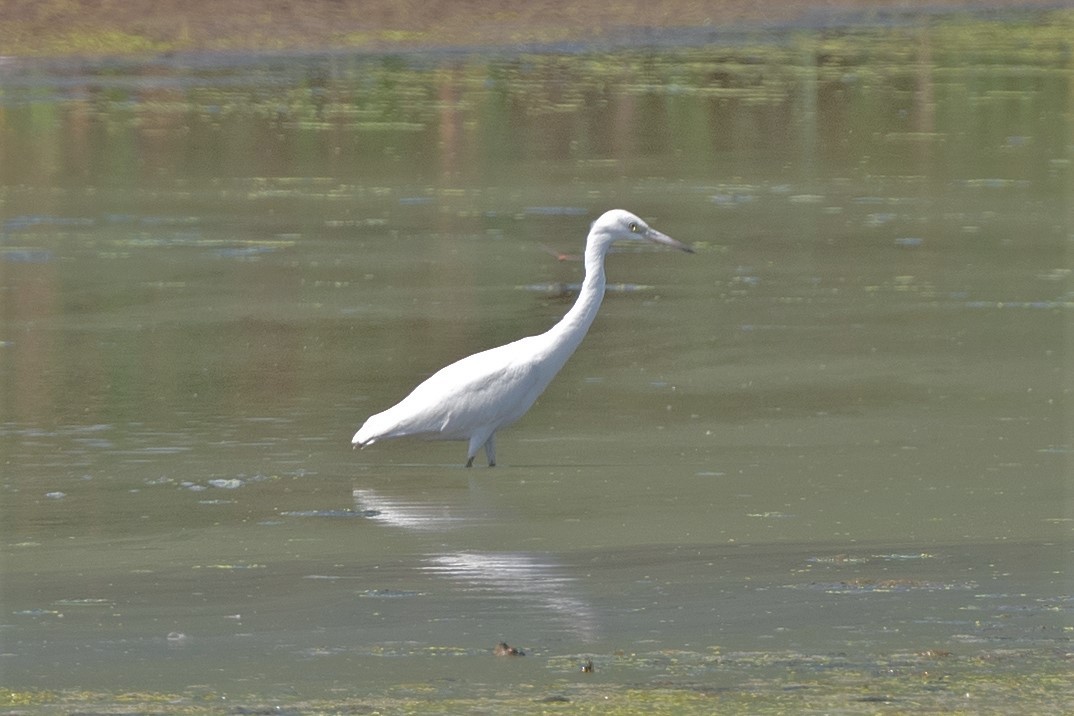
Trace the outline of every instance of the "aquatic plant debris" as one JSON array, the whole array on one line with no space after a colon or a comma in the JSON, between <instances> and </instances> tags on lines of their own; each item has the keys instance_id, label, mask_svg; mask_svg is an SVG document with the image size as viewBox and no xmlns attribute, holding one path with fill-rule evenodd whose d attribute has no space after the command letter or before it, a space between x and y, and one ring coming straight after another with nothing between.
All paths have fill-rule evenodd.
<instances>
[{"instance_id":1,"label":"aquatic plant debris","mask_svg":"<svg viewBox=\"0 0 1074 716\"><path fill-rule=\"evenodd\" d=\"M972 656L924 645L919 649L863 659L789 651L724 651L716 647L702 651L683 650L610 654L528 656L520 664L543 665L553 675L550 681L478 685L466 696L454 695L440 685L398 683L382 690L335 688L333 698L266 697L237 690L225 692L194 687L178 692L78 690L19 690L0 688L0 705L30 716L80 711L171 714L264 713L312 713L449 714L482 712L544 714L550 706L569 705L571 713L631 714L712 714L859 713L863 705L889 705L897 713L972 713L986 716L1012 713L1063 714L1074 700L1074 682L1069 677L1069 659L1046 650L996 650ZM488 659L489 652L430 649L426 655L474 660L475 665ZM580 677L607 672L633 674L633 685L604 683ZM326 653L310 657L331 658L340 654Z\"/></svg>"}]
</instances>

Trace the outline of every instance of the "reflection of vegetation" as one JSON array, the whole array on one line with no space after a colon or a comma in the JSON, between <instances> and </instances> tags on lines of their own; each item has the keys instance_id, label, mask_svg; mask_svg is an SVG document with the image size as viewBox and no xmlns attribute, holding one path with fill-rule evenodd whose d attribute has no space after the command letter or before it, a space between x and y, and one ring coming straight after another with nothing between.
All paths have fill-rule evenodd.
<instances>
[{"instance_id":1,"label":"reflection of vegetation","mask_svg":"<svg viewBox=\"0 0 1074 716\"><path fill-rule=\"evenodd\" d=\"M492 172L494 180L517 171L517 163L542 156L549 160L637 162L677 153L684 175L710 175L715 157L732 169L740 156L775 162L825 160L855 163L868 156L903 163L921 156L907 147L926 143L940 165L951 151L961 152L972 125L994 133L987 142L1005 142L1015 114L1031 124L1032 150L1062 155L1064 107L1069 106L1069 37L1074 35L1074 12L1056 12L1003 23L942 21L928 26L797 34L733 46L571 55L542 54L506 59L447 58L415 64L398 58L383 60L348 57L216 70L189 78L183 66L153 65L140 81L110 83L114 66L89 79L82 98L65 101L60 119L39 118L41 104L13 89L4 91L12 106L0 120L12 146L26 148L5 159L0 181L9 183L43 171L68 172L54 146L72 141L72 121L106 130L77 134L84 173L141 182L137 166L177 166L216 176L233 165L246 175L359 173L366 178L405 170ZM172 154L181 142L186 156ZM633 171L619 163L616 172Z\"/></svg>"},{"instance_id":2,"label":"reflection of vegetation","mask_svg":"<svg viewBox=\"0 0 1074 716\"><path fill-rule=\"evenodd\" d=\"M468 231L496 230L495 220L539 203L605 203L629 193L637 202L716 207L732 232L754 232L741 210L780 196L800 210L792 227L769 214L767 231L800 235L802 215L819 217L812 229L839 243L846 236L902 230L904 246L920 246L920 213L934 187L995 193L988 210L1019 199L1029 185L1040 196L1062 196L1069 190L1072 82L1068 39L1074 35L1074 11L1024 16L1001 23L971 21L741 38L738 44L575 54L275 57L222 58L215 64L189 66L183 61L90 64L76 80L56 83L31 65L15 71L20 81L0 87L0 196L8 216L84 217L90 228L35 222L5 226L9 245L19 248L31 237L43 257L81 249L99 258L123 258L154 247L234 247L228 259L261 260L268 237L259 232L266 214L287 218L286 232L400 232L414 212L472 221ZM954 233L980 231L981 218L951 212ZM915 281L889 289L891 277L876 281L876 292L929 288L928 280L912 276ZM192 217L190 227L164 227L154 217ZM852 203L867 176L876 195ZM1058 241L1054 230L1037 233L1036 242ZM184 277L160 276L161 285L183 285ZM132 222L100 217L137 212Z\"/></svg>"},{"instance_id":3,"label":"reflection of vegetation","mask_svg":"<svg viewBox=\"0 0 1074 716\"><path fill-rule=\"evenodd\" d=\"M32 38L32 49L26 48L26 52L18 53L18 45L8 49L19 54L48 55L70 54L77 55L134 55L162 51L168 47L144 36L111 29L104 29L96 31L81 29L68 31L62 34L43 37L39 36Z\"/></svg>"},{"instance_id":4,"label":"reflection of vegetation","mask_svg":"<svg viewBox=\"0 0 1074 716\"><path fill-rule=\"evenodd\" d=\"M154 247L233 247L228 259L261 260L267 241L292 241L260 234L265 214L288 218L287 232L406 232L405 215L476 221L468 231L496 230L495 220L540 203L605 203L629 192L637 202L716 207L732 232L755 231L739 211L778 196L801 211L791 227L770 214L765 223L771 232L801 233L801 215L814 216L830 242L861 233L895 231L905 247L921 245L920 213L934 188L996 193L988 210L1020 198L1029 185L1040 196L1062 196L1069 190L1072 83L1068 37L1074 36L1074 11L1012 17L1003 23L944 20L922 25L737 38L733 45L568 54L339 56L222 58L208 66L168 60L143 64L100 63L56 84L32 66L13 71L20 82L0 86L0 196L8 216L84 217L90 227L34 222L5 225L9 245L19 248L31 239L44 256L82 249L100 258L123 258ZM932 288L920 275L893 288L890 277L877 280L875 292ZM981 218L950 212L956 234L980 231ZM164 227L158 219L177 215L193 219L188 227ZM851 202L867 176L876 195ZM161 285L184 285L185 277L160 276ZM137 211L133 221L100 219ZM1037 242L1053 241L1054 231L1038 233Z\"/></svg>"},{"instance_id":5,"label":"reflection of vegetation","mask_svg":"<svg viewBox=\"0 0 1074 716\"><path fill-rule=\"evenodd\" d=\"M506 44L583 43L598 39L676 40L683 32L714 32L716 27L726 34L747 23L794 25L804 19L815 21L813 3L700 3L689 0L617 0L599 3L580 3L546 0L523 3L503 0L477 4L439 0L419 3L382 0L346 3L333 0L263 3L246 0L187 0L177 3L130 0L123 2L99 2L91 0L0 0L0 47L5 54L36 56L95 54L126 55L150 52L345 49L396 51L423 47L502 46ZM898 3L869 0L830 0L822 4L826 20L845 12L852 22L869 13L881 13L881 20L900 25L914 18ZM966 0L936 0L928 4L929 13L952 12L976 5ZM1039 0L1001 0L991 4L1023 10L1028 6L1048 4ZM635 29L646 28L644 36Z\"/></svg>"}]
</instances>

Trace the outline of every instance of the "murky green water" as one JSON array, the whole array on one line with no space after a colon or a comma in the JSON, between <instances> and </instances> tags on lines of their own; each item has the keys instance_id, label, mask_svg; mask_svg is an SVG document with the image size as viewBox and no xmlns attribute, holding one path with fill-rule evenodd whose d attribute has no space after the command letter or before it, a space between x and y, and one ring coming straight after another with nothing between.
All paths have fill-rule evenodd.
<instances>
[{"instance_id":1,"label":"murky green water","mask_svg":"<svg viewBox=\"0 0 1074 716\"><path fill-rule=\"evenodd\" d=\"M0 63L0 406L2 582L0 684L12 703L108 705L135 691L155 709L274 705L297 709L555 708L554 703L706 710L1002 710L1016 703L1054 711L1068 703L1074 585L1071 577L1074 264L1074 71L1069 13L982 23L934 21L908 27L717 36L712 44L543 54L167 58L150 62ZM589 338L535 408L499 438L499 468L463 470L463 444L398 441L351 452L353 429L440 366L465 354L547 328L568 308L582 267L560 255L579 251L589 221L609 207L629 208L698 252L619 252L608 259L612 288ZM500 640L527 651L521 660L491 656Z\"/></svg>"}]
</instances>

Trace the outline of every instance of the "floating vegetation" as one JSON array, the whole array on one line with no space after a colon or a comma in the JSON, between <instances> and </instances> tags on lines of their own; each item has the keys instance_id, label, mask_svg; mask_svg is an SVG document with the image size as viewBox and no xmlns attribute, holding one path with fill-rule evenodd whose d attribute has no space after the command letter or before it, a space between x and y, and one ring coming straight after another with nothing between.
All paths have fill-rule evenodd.
<instances>
[{"instance_id":1,"label":"floating vegetation","mask_svg":"<svg viewBox=\"0 0 1074 716\"><path fill-rule=\"evenodd\" d=\"M32 609L19 610L12 613L16 616L24 616L37 618L42 617L55 616L60 617L62 616L62 612L55 610L39 608L30 608Z\"/></svg>"},{"instance_id":2,"label":"floating vegetation","mask_svg":"<svg viewBox=\"0 0 1074 716\"><path fill-rule=\"evenodd\" d=\"M561 216L565 217L584 216L590 213L590 209L583 207L561 206L532 206L524 208L524 213L528 215L537 216Z\"/></svg>"},{"instance_id":3,"label":"floating vegetation","mask_svg":"<svg viewBox=\"0 0 1074 716\"><path fill-rule=\"evenodd\" d=\"M994 189L1029 188L1032 184L1027 180L1023 179L1001 178L991 177L993 178L977 178L962 180L960 185L971 188Z\"/></svg>"},{"instance_id":4,"label":"floating vegetation","mask_svg":"<svg viewBox=\"0 0 1074 716\"><path fill-rule=\"evenodd\" d=\"M1014 300L1004 301L992 301L976 300L965 302L964 307L971 309L994 309L1001 310L1005 309L1026 310L1039 310L1074 309L1074 300L1057 300L1023 301Z\"/></svg>"},{"instance_id":5,"label":"floating vegetation","mask_svg":"<svg viewBox=\"0 0 1074 716\"><path fill-rule=\"evenodd\" d=\"M361 598L384 599L395 599L416 597L421 596L421 592L413 590L387 589L368 589L357 594Z\"/></svg>"},{"instance_id":6,"label":"floating vegetation","mask_svg":"<svg viewBox=\"0 0 1074 716\"><path fill-rule=\"evenodd\" d=\"M65 607L106 607L111 608L115 606L114 600L99 598L68 598L57 600L52 603L56 606Z\"/></svg>"},{"instance_id":7,"label":"floating vegetation","mask_svg":"<svg viewBox=\"0 0 1074 716\"><path fill-rule=\"evenodd\" d=\"M582 285L578 283L540 283L524 285L515 287L519 290L541 293L557 297L569 296L578 292ZM655 286L642 284L622 283L614 283L606 285L605 291L609 293L620 293L627 294L643 292L654 290Z\"/></svg>"},{"instance_id":8,"label":"floating vegetation","mask_svg":"<svg viewBox=\"0 0 1074 716\"><path fill-rule=\"evenodd\" d=\"M221 489L236 489L244 485L243 480L235 478L218 478L216 479L211 479L207 482L209 486Z\"/></svg>"},{"instance_id":9,"label":"floating vegetation","mask_svg":"<svg viewBox=\"0 0 1074 716\"><path fill-rule=\"evenodd\" d=\"M16 263L33 264L46 263L50 261L54 258L53 252L42 249L38 249L18 247L0 247L0 260Z\"/></svg>"},{"instance_id":10,"label":"floating vegetation","mask_svg":"<svg viewBox=\"0 0 1074 716\"><path fill-rule=\"evenodd\" d=\"M712 714L854 713L883 706L895 713L1062 714L1074 699L1074 685L1069 677L1069 662L1060 655L1024 649L998 649L971 655L927 644L918 648L871 659L793 651L686 651L528 656L521 662L529 667L543 665L553 675L538 686L527 680L496 684L469 683L466 694L446 693L434 684L401 680L381 689L341 684L331 690L333 697L312 699L278 695L266 701L265 695L235 691L217 693L200 688L171 692L0 689L0 706L31 714L86 712L177 714L332 713L428 714L489 713L543 714L554 712L620 714L653 713L680 714ZM391 658L406 656L472 660L476 673L484 673L490 650L385 643L362 649L361 656ZM312 647L297 655L305 660L358 656L353 650L331 647ZM625 675L631 683L592 681L581 674ZM176 632L176 644L185 640Z\"/></svg>"},{"instance_id":11,"label":"floating vegetation","mask_svg":"<svg viewBox=\"0 0 1074 716\"><path fill-rule=\"evenodd\" d=\"M870 561L868 557L859 557L843 554L823 557L811 557L806 560L807 563L816 564L827 564L839 566L845 565L860 564Z\"/></svg>"},{"instance_id":12,"label":"floating vegetation","mask_svg":"<svg viewBox=\"0 0 1074 716\"><path fill-rule=\"evenodd\" d=\"M873 578L863 577L830 582L821 581L804 584L786 585L791 589L804 589L821 591L832 594L858 594L924 591L933 592L937 591L970 590L976 588L977 584L971 581L947 582L909 578Z\"/></svg>"},{"instance_id":13,"label":"floating vegetation","mask_svg":"<svg viewBox=\"0 0 1074 716\"><path fill-rule=\"evenodd\" d=\"M357 509L343 508L341 509L324 509L308 510L286 511L278 513L282 516L305 518L367 518L376 517L381 514L378 510L370 509Z\"/></svg>"}]
</instances>

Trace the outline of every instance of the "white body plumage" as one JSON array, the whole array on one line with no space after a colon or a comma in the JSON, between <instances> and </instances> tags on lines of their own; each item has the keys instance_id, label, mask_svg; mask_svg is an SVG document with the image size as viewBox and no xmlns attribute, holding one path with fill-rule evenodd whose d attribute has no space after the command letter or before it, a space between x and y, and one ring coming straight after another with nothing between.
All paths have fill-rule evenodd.
<instances>
[{"instance_id":1,"label":"white body plumage","mask_svg":"<svg viewBox=\"0 0 1074 716\"><path fill-rule=\"evenodd\" d=\"M585 277L574 305L558 323L546 332L468 356L441 369L419 385L398 404L367 419L352 439L353 446L362 447L384 439L414 435L420 435L437 439L468 441L467 467L471 465L477 452L484 446L490 467L495 464L495 434L497 430L518 420L533 404L577 348L593 321L603 298L605 286L604 259L612 243L621 240L645 240L692 252L690 248L651 228L639 218L624 210L610 210L594 221L588 236L585 251Z\"/></svg>"}]
</instances>

